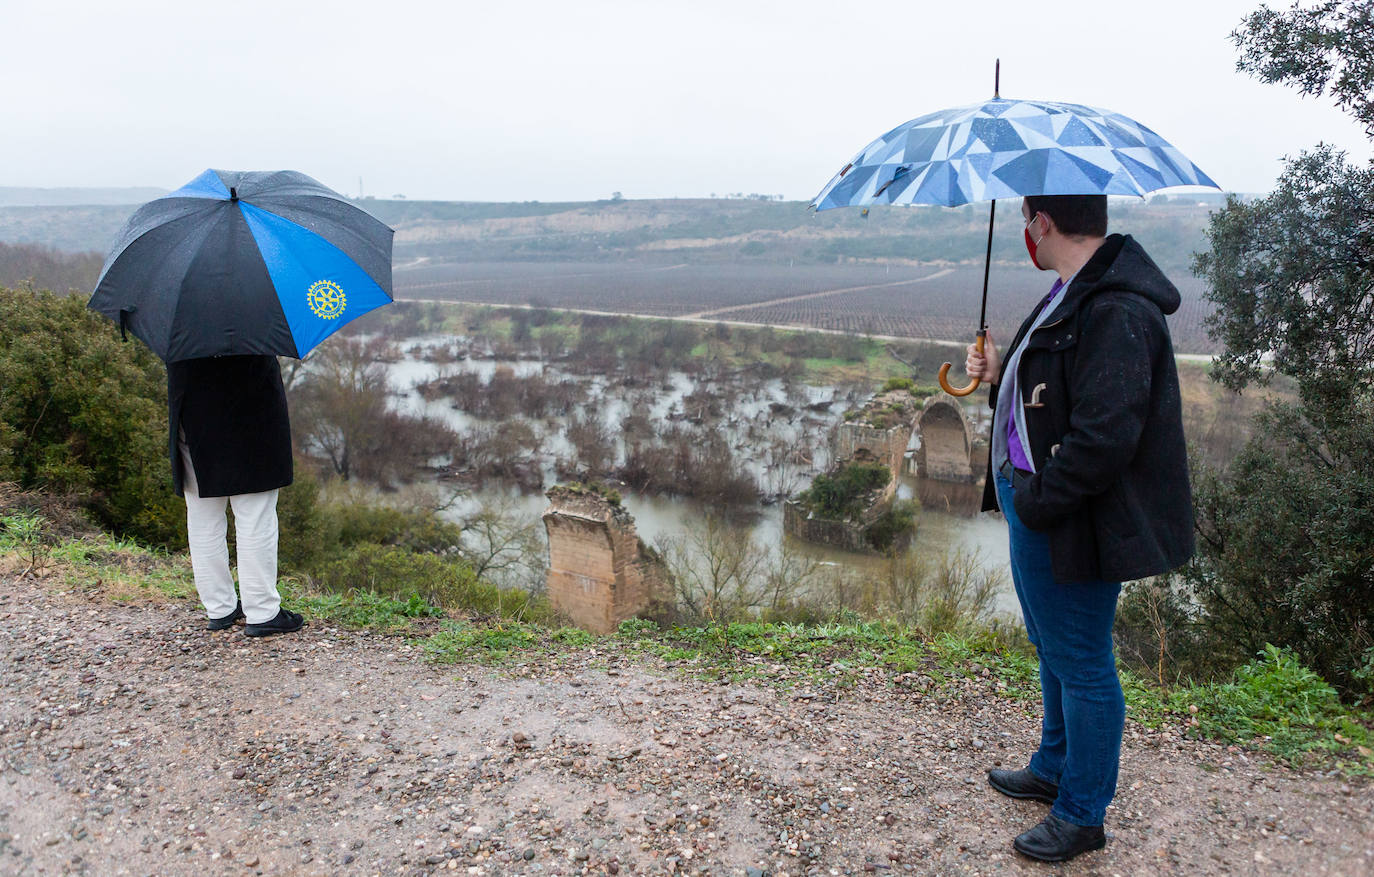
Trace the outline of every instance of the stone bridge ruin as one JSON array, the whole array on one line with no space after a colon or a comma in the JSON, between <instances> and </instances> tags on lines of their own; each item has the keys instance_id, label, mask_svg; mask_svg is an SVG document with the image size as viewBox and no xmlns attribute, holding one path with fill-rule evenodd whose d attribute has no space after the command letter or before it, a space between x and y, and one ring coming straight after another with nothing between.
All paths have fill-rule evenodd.
<instances>
[{"instance_id":1,"label":"stone bridge ruin","mask_svg":"<svg viewBox=\"0 0 1374 877\"><path fill-rule=\"evenodd\" d=\"M900 477L908 471L905 455L914 435L920 439L909 470L922 478L918 488L922 504L934 504L967 514L976 508L971 498L978 478L972 465L973 433L959 400L942 392L929 397L918 410L915 399L904 389L878 394L839 427L832 474L857 461L884 465L892 475L886 487L867 499L866 507L854 520L834 520L819 514L805 503L805 493L784 504L784 531L800 539L854 551L870 551L870 529L892 508Z\"/></svg>"},{"instance_id":2,"label":"stone bridge ruin","mask_svg":"<svg viewBox=\"0 0 1374 877\"><path fill-rule=\"evenodd\" d=\"M649 608L667 594L668 577L662 561L637 535L633 518L619 502L618 494L606 495L582 486L557 486L545 493L551 503L542 515L550 547L547 591L555 609L567 615L574 624L600 635L613 632L621 622Z\"/></svg>"},{"instance_id":3,"label":"stone bridge ruin","mask_svg":"<svg viewBox=\"0 0 1374 877\"><path fill-rule=\"evenodd\" d=\"M970 483L977 479L971 464L972 432L962 406L956 398L944 393L937 393L927 399L915 423L915 431L920 436L920 448L916 455L916 474L933 480Z\"/></svg>"}]
</instances>

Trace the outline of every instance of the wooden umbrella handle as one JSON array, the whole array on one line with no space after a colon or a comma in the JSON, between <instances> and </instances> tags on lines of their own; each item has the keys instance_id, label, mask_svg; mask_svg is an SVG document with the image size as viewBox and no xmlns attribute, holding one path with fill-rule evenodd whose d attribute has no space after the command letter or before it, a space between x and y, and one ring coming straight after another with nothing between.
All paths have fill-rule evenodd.
<instances>
[{"instance_id":1,"label":"wooden umbrella handle","mask_svg":"<svg viewBox=\"0 0 1374 877\"><path fill-rule=\"evenodd\" d=\"M941 366L938 375L938 381L942 389L947 393L953 396L960 397L966 396L974 392L980 386L981 380L975 377L968 386L961 389L952 387L948 382L947 375L952 366L948 361ZM978 353L983 354L986 335L985 331L978 331L975 346Z\"/></svg>"}]
</instances>

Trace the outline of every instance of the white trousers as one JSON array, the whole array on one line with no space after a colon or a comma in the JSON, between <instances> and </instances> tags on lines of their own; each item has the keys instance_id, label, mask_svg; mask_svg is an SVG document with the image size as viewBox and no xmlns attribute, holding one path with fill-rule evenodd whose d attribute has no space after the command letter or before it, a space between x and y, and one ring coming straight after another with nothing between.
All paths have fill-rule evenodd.
<instances>
[{"instance_id":1,"label":"white trousers","mask_svg":"<svg viewBox=\"0 0 1374 877\"><path fill-rule=\"evenodd\" d=\"M200 497L188 447L181 441L180 450L184 467L184 491L187 508L188 538L196 587L209 618L222 618L232 613L240 599L247 623L264 623L278 616L281 600L276 586L277 578L278 520L276 509L278 490L227 497ZM235 586L230 570L227 540L226 505L231 505L234 515L240 596L236 597Z\"/></svg>"}]
</instances>

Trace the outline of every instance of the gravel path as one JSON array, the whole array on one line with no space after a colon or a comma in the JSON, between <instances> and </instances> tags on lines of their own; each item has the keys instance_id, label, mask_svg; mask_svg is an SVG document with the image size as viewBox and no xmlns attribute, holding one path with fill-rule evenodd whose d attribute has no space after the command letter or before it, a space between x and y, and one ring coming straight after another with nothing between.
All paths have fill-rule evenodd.
<instances>
[{"instance_id":1,"label":"gravel path","mask_svg":"<svg viewBox=\"0 0 1374 877\"><path fill-rule=\"evenodd\" d=\"M10 579L0 580L0 874L523 874L632 873L789 874L1374 874L1374 787L1268 767L1251 755L1128 726L1120 794L1108 814L1109 846L1061 867L1038 866L1011 853L1010 838L1042 817L1044 806L1001 798L983 782L987 766L1021 764L1038 723L1026 705L998 697L979 679L946 690L922 689L922 679L875 675L849 691L795 690L696 681L606 642L513 669L429 665L401 639L312 625L300 634L253 642L235 631L208 634L190 604L118 605Z\"/></svg>"}]
</instances>

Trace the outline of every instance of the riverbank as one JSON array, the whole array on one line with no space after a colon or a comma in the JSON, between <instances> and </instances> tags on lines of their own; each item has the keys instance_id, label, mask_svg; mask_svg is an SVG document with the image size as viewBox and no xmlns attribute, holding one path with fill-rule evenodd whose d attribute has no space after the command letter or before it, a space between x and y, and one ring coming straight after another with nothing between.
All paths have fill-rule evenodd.
<instances>
[{"instance_id":1,"label":"riverbank","mask_svg":"<svg viewBox=\"0 0 1374 877\"><path fill-rule=\"evenodd\" d=\"M598 639L578 630L472 618L415 601L295 592L290 598L310 619L301 634L259 641L203 631L185 560L90 537L84 556L59 546L45 558L0 556L0 653L5 663L0 718L5 783L0 784L0 859L9 873L414 874L461 868L472 874L687 873L713 874L1044 873L1010 851L1010 838L1042 817L1043 807L996 796L983 782L986 767L1021 763L1038 726L1031 659L991 637L918 641L898 630L847 622L819 627L742 625L661 632L640 622ZM1219 715L1205 697L1171 710L1133 681L1119 795L1108 814L1109 846L1059 869L1063 873L1364 873L1374 866L1374 787L1339 750L1314 747L1306 771L1285 766L1260 738L1232 744L1197 737Z\"/></svg>"}]
</instances>

